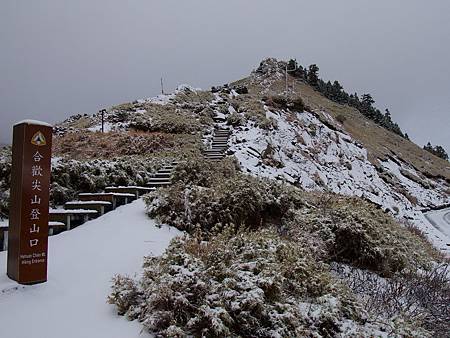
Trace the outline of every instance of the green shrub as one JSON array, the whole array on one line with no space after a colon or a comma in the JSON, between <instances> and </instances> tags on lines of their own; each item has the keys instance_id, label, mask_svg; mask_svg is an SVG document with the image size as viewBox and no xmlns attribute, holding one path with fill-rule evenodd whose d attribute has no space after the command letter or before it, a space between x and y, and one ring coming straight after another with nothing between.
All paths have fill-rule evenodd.
<instances>
[{"instance_id":1,"label":"green shrub","mask_svg":"<svg viewBox=\"0 0 450 338\"><path fill-rule=\"evenodd\" d=\"M239 166L234 157L227 157L218 162L214 162L206 160L202 157L195 157L182 162L177 165L174 171L172 182L181 182L187 185L195 185L205 187L209 187L221 180L228 179L236 176L236 175L239 170Z\"/></svg>"},{"instance_id":2,"label":"green shrub","mask_svg":"<svg viewBox=\"0 0 450 338\"><path fill-rule=\"evenodd\" d=\"M232 125L234 127L245 125L246 122L244 117L243 116L235 112L227 116L227 123L228 125Z\"/></svg>"},{"instance_id":3,"label":"green shrub","mask_svg":"<svg viewBox=\"0 0 450 338\"><path fill-rule=\"evenodd\" d=\"M335 317L328 316L324 306L315 320L311 322L296 304L313 296L318 297L331 291L330 277L321 264L317 264L307 252L294 244L280 238L271 232L264 231L260 233L243 233L233 237L221 235L208 242L199 242L195 239L181 238L174 240L162 257L146 257L144 264L144 273L139 285L125 277L116 276L109 302L118 306L118 311L131 319L139 319L147 330L163 337L171 337L174 332L182 336L207 337L241 336L246 337L302 336L319 329L327 320L336 321L338 316L343 317L343 310L335 309ZM334 307L344 308L343 302L335 300Z\"/></svg>"},{"instance_id":4,"label":"green shrub","mask_svg":"<svg viewBox=\"0 0 450 338\"><path fill-rule=\"evenodd\" d=\"M11 176L11 158L12 154L11 151L11 147L6 147L0 148L0 218L7 218L9 214L9 191Z\"/></svg>"},{"instance_id":5,"label":"green shrub","mask_svg":"<svg viewBox=\"0 0 450 338\"><path fill-rule=\"evenodd\" d=\"M408 231L405 227L397 223L392 217L368 202L358 198L345 197L337 195L331 195L327 197L322 194L319 201L315 202L318 208L310 209L307 213L296 211L288 226L291 230L293 236L302 237L305 233L316 234L324 243L328 251L326 255L328 260L346 263L360 268L372 270L386 276L418 264L424 268L429 267L432 259L440 259L430 249L428 244L421 238Z\"/></svg>"},{"instance_id":6,"label":"green shrub","mask_svg":"<svg viewBox=\"0 0 450 338\"><path fill-rule=\"evenodd\" d=\"M237 228L258 228L265 224L275 223L280 224L281 219L291 210L302 205L303 201L302 192L298 189L287 185L283 185L267 179L258 179L244 174L237 174L227 179L209 180L199 179L199 181L204 182L204 186L193 186L187 187L183 184L175 184L164 190L159 190L146 196L145 200L149 216L157 218L160 222L174 226L182 230L193 231L195 226L199 226L206 233L220 231L224 226L232 225Z\"/></svg>"},{"instance_id":7,"label":"green shrub","mask_svg":"<svg viewBox=\"0 0 450 338\"><path fill-rule=\"evenodd\" d=\"M305 111L305 105L301 97L288 98L288 97L278 95L274 95L274 96L267 97L266 96L265 101L267 105L277 109L290 109L294 111L301 112Z\"/></svg>"},{"instance_id":8,"label":"green shrub","mask_svg":"<svg viewBox=\"0 0 450 338\"><path fill-rule=\"evenodd\" d=\"M282 238L271 230L241 233L231 236L227 231L207 242L188 236L174 239L162 257L145 257L143 276L138 282L127 277L116 276L113 281L112 292L108 300L112 304L117 305L118 312L130 319L138 319L149 332L164 337L291 337L378 336L382 330L389 329L392 337L400 337L399 331L409 336L420 336L424 333L416 328L412 330L404 324L389 320L380 320L373 324L366 312L346 288L340 286L327 271L328 267L314 258L309 249L296 242Z\"/></svg>"}]
</instances>

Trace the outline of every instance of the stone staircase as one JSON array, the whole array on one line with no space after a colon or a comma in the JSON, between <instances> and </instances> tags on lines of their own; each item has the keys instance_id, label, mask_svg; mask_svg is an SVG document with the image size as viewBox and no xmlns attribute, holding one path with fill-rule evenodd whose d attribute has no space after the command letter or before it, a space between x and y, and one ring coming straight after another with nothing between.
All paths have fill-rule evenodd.
<instances>
[{"instance_id":1,"label":"stone staircase","mask_svg":"<svg viewBox=\"0 0 450 338\"><path fill-rule=\"evenodd\" d=\"M212 141L211 148L204 151L203 154L206 159L216 161L223 159L226 155L226 151L228 148L228 143L230 132L228 129L218 128L214 130L214 135Z\"/></svg>"},{"instance_id":2,"label":"stone staircase","mask_svg":"<svg viewBox=\"0 0 450 338\"><path fill-rule=\"evenodd\" d=\"M149 180L146 184L146 187L154 190L159 187L163 187L168 186L172 184L172 179L173 171L179 162L175 161L174 161L169 165L167 165L162 168L155 173Z\"/></svg>"}]
</instances>

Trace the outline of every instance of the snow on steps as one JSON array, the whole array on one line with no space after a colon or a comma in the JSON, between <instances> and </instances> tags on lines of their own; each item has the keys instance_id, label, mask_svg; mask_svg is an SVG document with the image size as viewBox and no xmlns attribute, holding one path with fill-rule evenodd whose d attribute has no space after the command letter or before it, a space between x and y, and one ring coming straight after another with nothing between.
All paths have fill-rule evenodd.
<instances>
[{"instance_id":1,"label":"snow on steps","mask_svg":"<svg viewBox=\"0 0 450 338\"><path fill-rule=\"evenodd\" d=\"M209 160L216 161L223 159L226 155L225 152L228 148L228 144L230 132L228 129L222 129L219 124L217 129L214 130L214 134L210 148L203 151L204 158Z\"/></svg>"}]
</instances>

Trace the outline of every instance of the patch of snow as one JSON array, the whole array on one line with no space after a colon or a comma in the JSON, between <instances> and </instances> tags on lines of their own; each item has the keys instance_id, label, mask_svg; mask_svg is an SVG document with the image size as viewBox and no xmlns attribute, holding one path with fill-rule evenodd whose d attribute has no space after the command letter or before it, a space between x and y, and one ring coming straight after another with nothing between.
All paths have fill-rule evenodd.
<instances>
[{"instance_id":1,"label":"patch of snow","mask_svg":"<svg viewBox=\"0 0 450 338\"><path fill-rule=\"evenodd\" d=\"M104 122L104 132L110 132L114 130L118 127L118 123ZM86 128L90 131L95 132L99 132L102 130L102 126L101 123L88 128Z\"/></svg>"},{"instance_id":2,"label":"patch of snow","mask_svg":"<svg viewBox=\"0 0 450 338\"><path fill-rule=\"evenodd\" d=\"M41 121L29 119L25 119L25 120L20 121L14 124L14 126L22 124L40 125L43 126L52 127L52 125L48 123Z\"/></svg>"},{"instance_id":3,"label":"patch of snow","mask_svg":"<svg viewBox=\"0 0 450 338\"><path fill-rule=\"evenodd\" d=\"M87 214L89 213L94 214L98 212L96 210L80 209L49 209L49 213L52 214Z\"/></svg>"},{"instance_id":4,"label":"patch of snow","mask_svg":"<svg viewBox=\"0 0 450 338\"><path fill-rule=\"evenodd\" d=\"M111 202L103 201L71 201L64 204L69 205L89 205L93 204L98 205L109 205L113 204Z\"/></svg>"},{"instance_id":5,"label":"patch of snow","mask_svg":"<svg viewBox=\"0 0 450 338\"><path fill-rule=\"evenodd\" d=\"M0 252L0 289L1 337L10 338L34 337L39 338L75 338L84 337L111 338L152 337L141 330L142 326L137 322L130 322L116 314L114 307L106 303L106 298L110 291L111 279L116 273L132 275L141 270L142 258L147 255L159 255L165 250L171 239L180 234L178 230L167 227L158 228L152 220L147 217L144 210L145 206L141 199L121 207L95 220L90 221L70 231L49 237L49 254L48 279L46 283L30 286L20 285L6 277L6 267L7 257L6 252Z\"/></svg>"},{"instance_id":6,"label":"patch of snow","mask_svg":"<svg viewBox=\"0 0 450 338\"><path fill-rule=\"evenodd\" d=\"M446 208L441 210L433 211L426 213L425 212L425 216L436 229L447 236L449 239L450 237L450 208ZM450 246L450 241L448 241L447 245Z\"/></svg>"}]
</instances>

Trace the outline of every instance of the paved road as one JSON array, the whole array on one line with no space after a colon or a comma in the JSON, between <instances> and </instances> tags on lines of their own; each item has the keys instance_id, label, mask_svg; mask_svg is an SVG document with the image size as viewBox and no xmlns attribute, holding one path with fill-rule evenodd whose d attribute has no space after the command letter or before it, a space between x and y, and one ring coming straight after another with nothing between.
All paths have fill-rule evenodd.
<instances>
[{"instance_id":1,"label":"paved road","mask_svg":"<svg viewBox=\"0 0 450 338\"><path fill-rule=\"evenodd\" d=\"M438 230L447 236L450 237L450 208L446 208L448 209L444 209L436 211L429 212L425 214L425 216L430 223Z\"/></svg>"},{"instance_id":2,"label":"paved road","mask_svg":"<svg viewBox=\"0 0 450 338\"><path fill-rule=\"evenodd\" d=\"M448 224L450 225L450 212L448 212L444 215L444 219L447 223Z\"/></svg>"}]
</instances>

